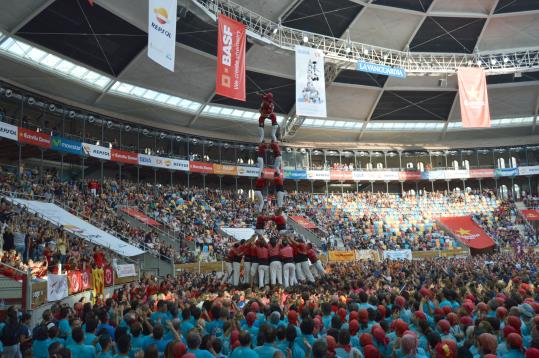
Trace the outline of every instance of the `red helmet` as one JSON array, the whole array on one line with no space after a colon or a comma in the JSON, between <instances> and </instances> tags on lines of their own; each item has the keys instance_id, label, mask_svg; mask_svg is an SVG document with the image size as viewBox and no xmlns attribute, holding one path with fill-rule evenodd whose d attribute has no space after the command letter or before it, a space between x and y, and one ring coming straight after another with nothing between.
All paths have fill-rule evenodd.
<instances>
[{"instance_id":1,"label":"red helmet","mask_svg":"<svg viewBox=\"0 0 539 358\"><path fill-rule=\"evenodd\" d=\"M270 92L269 92L265 94L264 97L265 99L272 100L273 98L273 94Z\"/></svg>"}]
</instances>

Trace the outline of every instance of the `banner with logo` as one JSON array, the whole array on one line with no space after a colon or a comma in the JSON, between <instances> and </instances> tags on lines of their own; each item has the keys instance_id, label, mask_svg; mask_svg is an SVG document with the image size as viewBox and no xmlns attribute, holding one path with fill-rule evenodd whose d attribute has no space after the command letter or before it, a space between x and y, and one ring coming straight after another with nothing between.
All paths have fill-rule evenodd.
<instances>
[{"instance_id":1,"label":"banner with logo","mask_svg":"<svg viewBox=\"0 0 539 358\"><path fill-rule=\"evenodd\" d=\"M93 289L95 295L102 294L103 294L104 288L104 272L103 268L96 268L91 270L91 285Z\"/></svg>"},{"instance_id":2,"label":"banner with logo","mask_svg":"<svg viewBox=\"0 0 539 358\"><path fill-rule=\"evenodd\" d=\"M318 226L306 217L304 216L290 216L290 218L301 226L306 229L316 229L317 227Z\"/></svg>"},{"instance_id":3,"label":"banner with logo","mask_svg":"<svg viewBox=\"0 0 539 358\"><path fill-rule=\"evenodd\" d=\"M493 178L494 176L494 169L470 169L469 172L469 177L472 178Z\"/></svg>"},{"instance_id":4,"label":"banner with logo","mask_svg":"<svg viewBox=\"0 0 539 358\"><path fill-rule=\"evenodd\" d=\"M498 177L510 177L517 176L519 173L518 168L497 168L499 169L495 169L495 176Z\"/></svg>"},{"instance_id":5,"label":"banner with logo","mask_svg":"<svg viewBox=\"0 0 539 358\"><path fill-rule=\"evenodd\" d=\"M67 274L68 278L69 288L69 292L70 294L74 294L82 291L82 275L80 271L69 271Z\"/></svg>"},{"instance_id":6,"label":"banner with logo","mask_svg":"<svg viewBox=\"0 0 539 358\"><path fill-rule=\"evenodd\" d=\"M116 273L118 278L130 277L137 276L137 273L134 264L123 264L119 265L116 265L115 270L116 268Z\"/></svg>"},{"instance_id":7,"label":"banner with logo","mask_svg":"<svg viewBox=\"0 0 539 358\"><path fill-rule=\"evenodd\" d=\"M246 101L245 78L246 26L222 14L218 15L218 42L217 65L216 88L216 93L226 97L242 101Z\"/></svg>"},{"instance_id":8,"label":"banner with logo","mask_svg":"<svg viewBox=\"0 0 539 358\"><path fill-rule=\"evenodd\" d=\"M18 127L4 122L0 122L0 137L1 137L17 141L18 139Z\"/></svg>"},{"instance_id":9,"label":"banner with logo","mask_svg":"<svg viewBox=\"0 0 539 358\"><path fill-rule=\"evenodd\" d=\"M27 143L33 145L47 149L51 147L51 136L47 134L20 127L18 130L18 138L19 142Z\"/></svg>"},{"instance_id":10,"label":"banner with logo","mask_svg":"<svg viewBox=\"0 0 539 358\"><path fill-rule=\"evenodd\" d=\"M531 209L527 210L522 210L521 212L524 217L529 221L539 221L539 210L534 209Z\"/></svg>"},{"instance_id":11,"label":"banner with logo","mask_svg":"<svg viewBox=\"0 0 539 358\"><path fill-rule=\"evenodd\" d=\"M539 175L539 165L537 166L522 166L518 168L519 175L523 176L526 175Z\"/></svg>"},{"instance_id":12,"label":"banner with logo","mask_svg":"<svg viewBox=\"0 0 539 358\"><path fill-rule=\"evenodd\" d=\"M372 260L378 262L380 259L379 252L375 250L370 250L367 249L363 250L356 250L355 252L355 256L357 261L368 260Z\"/></svg>"},{"instance_id":13,"label":"banner with logo","mask_svg":"<svg viewBox=\"0 0 539 358\"><path fill-rule=\"evenodd\" d=\"M466 67L464 68L458 68L457 72L462 123L463 128L491 128L491 123L485 71L479 67Z\"/></svg>"},{"instance_id":14,"label":"banner with logo","mask_svg":"<svg viewBox=\"0 0 539 358\"><path fill-rule=\"evenodd\" d=\"M198 162L190 161L189 164L189 171L195 173L203 173L212 174L213 172L213 165L212 163L202 162Z\"/></svg>"},{"instance_id":15,"label":"banner with logo","mask_svg":"<svg viewBox=\"0 0 539 358\"><path fill-rule=\"evenodd\" d=\"M174 72L175 57L176 35L177 7L177 0L149 0L148 17L148 57L160 65Z\"/></svg>"},{"instance_id":16,"label":"banner with logo","mask_svg":"<svg viewBox=\"0 0 539 358\"><path fill-rule=\"evenodd\" d=\"M443 170L433 170L431 171L427 171L421 172L421 178L427 180L441 180L445 179L445 171Z\"/></svg>"},{"instance_id":17,"label":"banner with logo","mask_svg":"<svg viewBox=\"0 0 539 358\"><path fill-rule=\"evenodd\" d=\"M330 177L332 181L348 181L353 180L353 178L352 171L334 170L330 170Z\"/></svg>"},{"instance_id":18,"label":"banner with logo","mask_svg":"<svg viewBox=\"0 0 539 358\"><path fill-rule=\"evenodd\" d=\"M91 144L87 143L82 143L82 145L83 153L88 156L100 159L109 160L111 160L111 149L109 148L104 147Z\"/></svg>"},{"instance_id":19,"label":"banner with logo","mask_svg":"<svg viewBox=\"0 0 539 358\"><path fill-rule=\"evenodd\" d=\"M351 262L355 261L355 252L353 251L328 251L328 260L331 262Z\"/></svg>"},{"instance_id":20,"label":"banner with logo","mask_svg":"<svg viewBox=\"0 0 539 358\"><path fill-rule=\"evenodd\" d=\"M135 208L131 207L124 207L120 209L122 211L128 215L148 225L157 227L160 226L160 223L153 219L149 217Z\"/></svg>"},{"instance_id":21,"label":"banner with logo","mask_svg":"<svg viewBox=\"0 0 539 358\"><path fill-rule=\"evenodd\" d=\"M46 303L47 301L47 281L38 281L32 280L32 308L35 308L40 306Z\"/></svg>"},{"instance_id":22,"label":"banner with logo","mask_svg":"<svg viewBox=\"0 0 539 358\"><path fill-rule=\"evenodd\" d=\"M189 171L189 163L187 160L183 160L170 158L148 155L142 154L138 154L138 164L144 166L166 169L174 170Z\"/></svg>"},{"instance_id":23,"label":"banner with logo","mask_svg":"<svg viewBox=\"0 0 539 358\"><path fill-rule=\"evenodd\" d=\"M82 143L78 141L72 140L57 136L53 136L51 140L51 149L56 150L67 153L78 155L82 155L83 153Z\"/></svg>"},{"instance_id":24,"label":"banner with logo","mask_svg":"<svg viewBox=\"0 0 539 358\"><path fill-rule=\"evenodd\" d=\"M104 282L105 286L111 286L113 283L113 271L112 267L108 266L104 268Z\"/></svg>"},{"instance_id":25,"label":"banner with logo","mask_svg":"<svg viewBox=\"0 0 539 358\"><path fill-rule=\"evenodd\" d=\"M223 175L230 175L235 176L237 172L237 170L236 166L232 165L228 165L214 164L213 166L213 170L214 174Z\"/></svg>"},{"instance_id":26,"label":"banner with logo","mask_svg":"<svg viewBox=\"0 0 539 358\"><path fill-rule=\"evenodd\" d=\"M247 177L258 177L260 173L260 169L258 167L238 166L237 167L237 174L238 176Z\"/></svg>"},{"instance_id":27,"label":"banner with logo","mask_svg":"<svg viewBox=\"0 0 539 358\"><path fill-rule=\"evenodd\" d=\"M137 165L138 163L138 154L133 152L119 150L115 149L111 149L111 160L114 161L122 163L129 164Z\"/></svg>"},{"instance_id":28,"label":"banner with logo","mask_svg":"<svg viewBox=\"0 0 539 358\"><path fill-rule=\"evenodd\" d=\"M398 181L400 178L398 171L392 171L387 170L383 171L352 171L352 177L354 181Z\"/></svg>"},{"instance_id":29,"label":"banner with logo","mask_svg":"<svg viewBox=\"0 0 539 358\"><path fill-rule=\"evenodd\" d=\"M324 55L322 50L310 48L311 47L296 46L295 51L296 103L296 114L299 115L315 117L327 117L326 104L326 97L324 59Z\"/></svg>"},{"instance_id":30,"label":"banner with logo","mask_svg":"<svg viewBox=\"0 0 539 358\"><path fill-rule=\"evenodd\" d=\"M262 174L262 176L266 179L271 179L275 178L275 170L272 168L264 168ZM283 177L283 171L281 171L280 176L282 179Z\"/></svg>"},{"instance_id":31,"label":"banner with logo","mask_svg":"<svg viewBox=\"0 0 539 358\"><path fill-rule=\"evenodd\" d=\"M393 260L412 260L412 251L409 249L404 249L400 250L387 250L383 251L383 259L386 260L386 259Z\"/></svg>"},{"instance_id":32,"label":"banner with logo","mask_svg":"<svg viewBox=\"0 0 539 358\"><path fill-rule=\"evenodd\" d=\"M406 73L405 69L371 63L363 61L358 61L356 64L356 70L358 71L376 74L384 75L390 77L400 78L402 79L406 78Z\"/></svg>"},{"instance_id":33,"label":"banner with logo","mask_svg":"<svg viewBox=\"0 0 539 358\"><path fill-rule=\"evenodd\" d=\"M470 174L469 170L461 169L457 170L446 170L445 173L445 179L451 180L452 179L466 179L470 178Z\"/></svg>"},{"instance_id":34,"label":"banner with logo","mask_svg":"<svg viewBox=\"0 0 539 358\"><path fill-rule=\"evenodd\" d=\"M443 217L439 219L439 222L453 234L455 238L467 246L474 249L486 249L494 246L495 244L492 238L486 234L480 226L474 222L471 216L457 216L453 217Z\"/></svg>"},{"instance_id":35,"label":"banner with logo","mask_svg":"<svg viewBox=\"0 0 539 358\"><path fill-rule=\"evenodd\" d=\"M68 296L68 282L67 275L47 274L47 298L48 302L57 301L62 299Z\"/></svg>"},{"instance_id":36,"label":"banner with logo","mask_svg":"<svg viewBox=\"0 0 539 358\"><path fill-rule=\"evenodd\" d=\"M330 172L329 170L307 170L307 179L312 180L317 180L328 181L331 179Z\"/></svg>"},{"instance_id":37,"label":"banner with logo","mask_svg":"<svg viewBox=\"0 0 539 358\"><path fill-rule=\"evenodd\" d=\"M81 276L82 290L85 291L92 288L91 283L91 269L87 268L89 269L84 270L81 272Z\"/></svg>"},{"instance_id":38,"label":"banner with logo","mask_svg":"<svg viewBox=\"0 0 539 358\"><path fill-rule=\"evenodd\" d=\"M284 169L284 178L294 180L307 179L307 172L306 170L296 169Z\"/></svg>"},{"instance_id":39,"label":"banner with logo","mask_svg":"<svg viewBox=\"0 0 539 358\"><path fill-rule=\"evenodd\" d=\"M409 180L413 181L422 179L421 178L421 172L419 171L400 171L399 174L399 180L405 181Z\"/></svg>"}]
</instances>

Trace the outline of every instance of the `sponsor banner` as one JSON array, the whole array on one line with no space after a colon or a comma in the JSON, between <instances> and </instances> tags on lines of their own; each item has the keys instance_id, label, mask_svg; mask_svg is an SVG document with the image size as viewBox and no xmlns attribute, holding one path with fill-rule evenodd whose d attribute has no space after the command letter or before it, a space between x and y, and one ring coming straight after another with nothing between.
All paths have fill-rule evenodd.
<instances>
[{"instance_id":1,"label":"sponsor banner","mask_svg":"<svg viewBox=\"0 0 539 358\"><path fill-rule=\"evenodd\" d=\"M316 229L317 227L318 226L306 217L302 216L290 216L290 220L291 219L306 229Z\"/></svg>"},{"instance_id":2,"label":"sponsor banner","mask_svg":"<svg viewBox=\"0 0 539 358\"><path fill-rule=\"evenodd\" d=\"M53 136L51 140L51 149L56 150L67 153L78 155L82 155L83 153L82 143L80 142L64 138L57 136Z\"/></svg>"},{"instance_id":3,"label":"sponsor banner","mask_svg":"<svg viewBox=\"0 0 539 358\"><path fill-rule=\"evenodd\" d=\"M0 123L0 137L1 137L17 141L18 139L18 127L7 123L1 122Z\"/></svg>"},{"instance_id":4,"label":"sponsor banner","mask_svg":"<svg viewBox=\"0 0 539 358\"><path fill-rule=\"evenodd\" d=\"M479 67L468 67L464 68L458 68L457 72L462 123L463 128L491 128L491 122L485 71Z\"/></svg>"},{"instance_id":5,"label":"sponsor banner","mask_svg":"<svg viewBox=\"0 0 539 358\"><path fill-rule=\"evenodd\" d=\"M69 292L70 294L74 294L82 291L82 276L80 271L69 271L67 274L68 278L69 288Z\"/></svg>"},{"instance_id":6,"label":"sponsor banner","mask_svg":"<svg viewBox=\"0 0 539 358\"><path fill-rule=\"evenodd\" d=\"M457 239L465 245L475 249L486 249L494 246L495 244L492 238L487 235L480 226L479 226L473 221L471 216L458 216L454 217L443 217L439 219L440 223L448 229L455 237Z\"/></svg>"},{"instance_id":7,"label":"sponsor banner","mask_svg":"<svg viewBox=\"0 0 539 358\"><path fill-rule=\"evenodd\" d=\"M305 170L299 170L289 169L285 169L284 172L284 178L287 179L298 180L303 179L307 179L307 171Z\"/></svg>"},{"instance_id":8,"label":"sponsor banner","mask_svg":"<svg viewBox=\"0 0 539 358\"><path fill-rule=\"evenodd\" d=\"M355 261L355 251L328 251L328 260L331 262L350 262Z\"/></svg>"},{"instance_id":9,"label":"sponsor banner","mask_svg":"<svg viewBox=\"0 0 539 358\"><path fill-rule=\"evenodd\" d=\"M186 160L182 160L169 158L142 154L138 154L138 165L160 168L174 170L189 171L189 162Z\"/></svg>"},{"instance_id":10,"label":"sponsor banner","mask_svg":"<svg viewBox=\"0 0 539 358\"><path fill-rule=\"evenodd\" d=\"M250 239L255 233L254 229L252 228L239 228L223 227L221 229L223 233L233 238L237 241L246 240L246 241Z\"/></svg>"},{"instance_id":11,"label":"sponsor banner","mask_svg":"<svg viewBox=\"0 0 539 358\"><path fill-rule=\"evenodd\" d=\"M139 161L138 160L138 154L133 152L119 150L115 149L111 149L111 160L114 161L123 163L128 164L132 164L137 165Z\"/></svg>"},{"instance_id":12,"label":"sponsor banner","mask_svg":"<svg viewBox=\"0 0 539 358\"><path fill-rule=\"evenodd\" d=\"M48 302L57 301L62 299L68 296L68 279L66 275L47 274L47 298Z\"/></svg>"},{"instance_id":13,"label":"sponsor banner","mask_svg":"<svg viewBox=\"0 0 539 358\"><path fill-rule=\"evenodd\" d=\"M28 211L32 213L36 213L44 219L57 225L63 226L65 230L94 244L106 247L119 254L125 256L137 256L145 252L134 246L127 243L104 231L85 221L52 203L19 199L10 199L15 203L27 207Z\"/></svg>"},{"instance_id":14,"label":"sponsor banner","mask_svg":"<svg viewBox=\"0 0 539 358\"><path fill-rule=\"evenodd\" d=\"M353 179L352 172L352 171L331 170L330 170L330 178L333 182L333 180L338 181L348 181Z\"/></svg>"},{"instance_id":15,"label":"sponsor banner","mask_svg":"<svg viewBox=\"0 0 539 358\"><path fill-rule=\"evenodd\" d=\"M494 169L470 169L469 172L469 177L472 178L493 178L495 173L494 174Z\"/></svg>"},{"instance_id":16,"label":"sponsor banner","mask_svg":"<svg viewBox=\"0 0 539 358\"><path fill-rule=\"evenodd\" d=\"M410 180L420 180L421 178L421 172L417 171L400 171L399 174L399 180L405 181Z\"/></svg>"},{"instance_id":17,"label":"sponsor banner","mask_svg":"<svg viewBox=\"0 0 539 358\"><path fill-rule=\"evenodd\" d=\"M149 217L135 208L129 207L124 207L120 209L125 213L134 218L148 225L153 226L160 226L160 223L153 219Z\"/></svg>"},{"instance_id":18,"label":"sponsor banner","mask_svg":"<svg viewBox=\"0 0 539 358\"><path fill-rule=\"evenodd\" d=\"M388 66L377 64L361 61L356 62L356 70L358 71L376 74L384 75L390 77L400 78L402 79L406 78L406 72L404 69Z\"/></svg>"},{"instance_id":19,"label":"sponsor banner","mask_svg":"<svg viewBox=\"0 0 539 358\"><path fill-rule=\"evenodd\" d=\"M18 140L21 142L30 144L44 148L50 148L51 144L51 136L47 134L31 130L24 128L18 128Z\"/></svg>"},{"instance_id":20,"label":"sponsor banner","mask_svg":"<svg viewBox=\"0 0 539 358\"><path fill-rule=\"evenodd\" d=\"M421 179L430 180L441 180L445 179L445 171L443 170L432 170L434 171L429 171L421 172Z\"/></svg>"},{"instance_id":21,"label":"sponsor banner","mask_svg":"<svg viewBox=\"0 0 539 358\"><path fill-rule=\"evenodd\" d=\"M218 42L217 65L216 88L216 93L226 97L238 100L245 101L246 97L245 82L245 62L246 40L246 29L245 25L230 18L222 14L218 15Z\"/></svg>"},{"instance_id":22,"label":"sponsor banner","mask_svg":"<svg viewBox=\"0 0 539 358\"><path fill-rule=\"evenodd\" d=\"M189 169L191 172L198 173L206 173L210 174L213 173L213 164L211 163L190 161L189 164Z\"/></svg>"},{"instance_id":23,"label":"sponsor banner","mask_svg":"<svg viewBox=\"0 0 539 358\"><path fill-rule=\"evenodd\" d=\"M328 170L307 170L307 179L312 180L318 180L329 181L331 178L330 171Z\"/></svg>"},{"instance_id":24,"label":"sponsor banner","mask_svg":"<svg viewBox=\"0 0 539 358\"><path fill-rule=\"evenodd\" d=\"M296 46L295 51L296 99L296 115L319 117L327 117L326 106L326 102L324 64L324 55L322 50L300 46Z\"/></svg>"},{"instance_id":25,"label":"sponsor banner","mask_svg":"<svg viewBox=\"0 0 539 358\"><path fill-rule=\"evenodd\" d=\"M237 172L237 170L236 166L232 165L228 165L214 164L213 167L214 174L225 175L230 175L235 176Z\"/></svg>"},{"instance_id":26,"label":"sponsor banner","mask_svg":"<svg viewBox=\"0 0 539 358\"><path fill-rule=\"evenodd\" d=\"M356 260L360 261L363 260L372 260L378 262L380 259L379 252L375 250L356 250L355 252Z\"/></svg>"},{"instance_id":27,"label":"sponsor banner","mask_svg":"<svg viewBox=\"0 0 539 358\"><path fill-rule=\"evenodd\" d=\"M383 251L383 259L386 260L386 259L393 260L412 260L412 251L409 249L404 249L400 250L387 250Z\"/></svg>"},{"instance_id":28,"label":"sponsor banner","mask_svg":"<svg viewBox=\"0 0 539 358\"><path fill-rule=\"evenodd\" d=\"M237 174L238 176L247 177L258 177L260 173L260 169L258 167L238 166L237 167Z\"/></svg>"},{"instance_id":29,"label":"sponsor banner","mask_svg":"<svg viewBox=\"0 0 539 358\"><path fill-rule=\"evenodd\" d=\"M111 160L111 149L109 148L104 147L91 144L87 143L82 143L82 145L83 153L88 156L100 159L109 160Z\"/></svg>"},{"instance_id":30,"label":"sponsor banner","mask_svg":"<svg viewBox=\"0 0 539 358\"><path fill-rule=\"evenodd\" d=\"M148 11L148 57L160 65L174 72L176 36L177 6L177 0L150 0Z\"/></svg>"},{"instance_id":31,"label":"sponsor banner","mask_svg":"<svg viewBox=\"0 0 539 358\"><path fill-rule=\"evenodd\" d=\"M264 168L262 174L265 179L271 179L275 178L275 169L271 168ZM283 177L283 173L281 170L281 174L280 175L282 179Z\"/></svg>"},{"instance_id":32,"label":"sponsor banner","mask_svg":"<svg viewBox=\"0 0 539 358\"><path fill-rule=\"evenodd\" d=\"M517 176L519 173L518 168L497 168L499 169L495 169L495 176L498 177L510 177Z\"/></svg>"},{"instance_id":33,"label":"sponsor banner","mask_svg":"<svg viewBox=\"0 0 539 358\"><path fill-rule=\"evenodd\" d=\"M111 286L113 283L113 271L112 267L108 266L106 267L105 267L103 271L104 273L104 285L107 286Z\"/></svg>"},{"instance_id":34,"label":"sponsor banner","mask_svg":"<svg viewBox=\"0 0 539 358\"><path fill-rule=\"evenodd\" d=\"M452 179L466 179L470 178L470 175L469 170L446 170L445 173L445 179L451 180Z\"/></svg>"},{"instance_id":35,"label":"sponsor banner","mask_svg":"<svg viewBox=\"0 0 539 358\"><path fill-rule=\"evenodd\" d=\"M354 181L398 181L400 177L398 171L353 171L352 176Z\"/></svg>"},{"instance_id":36,"label":"sponsor banner","mask_svg":"<svg viewBox=\"0 0 539 358\"><path fill-rule=\"evenodd\" d=\"M91 281L91 270L92 269L88 268L87 269L81 272L82 286L82 290L84 291L92 288Z\"/></svg>"},{"instance_id":37,"label":"sponsor banner","mask_svg":"<svg viewBox=\"0 0 539 358\"><path fill-rule=\"evenodd\" d=\"M518 168L519 175L539 175L539 166L522 166Z\"/></svg>"},{"instance_id":38,"label":"sponsor banner","mask_svg":"<svg viewBox=\"0 0 539 358\"><path fill-rule=\"evenodd\" d=\"M189 161L187 160L175 159L171 159L171 163L172 167L171 169L175 170L184 171L189 171Z\"/></svg>"},{"instance_id":39,"label":"sponsor banner","mask_svg":"<svg viewBox=\"0 0 539 358\"><path fill-rule=\"evenodd\" d=\"M47 301L47 281L36 281L38 282L33 281L32 284L32 308L35 308L40 306L46 303Z\"/></svg>"},{"instance_id":40,"label":"sponsor banner","mask_svg":"<svg viewBox=\"0 0 539 358\"><path fill-rule=\"evenodd\" d=\"M521 212L524 217L529 221L539 221L539 210L534 209L531 209L527 210L522 210Z\"/></svg>"},{"instance_id":41,"label":"sponsor banner","mask_svg":"<svg viewBox=\"0 0 539 358\"><path fill-rule=\"evenodd\" d=\"M116 265L115 270L116 268L116 273L118 278L130 277L137 276L137 273L134 264L123 264L119 265Z\"/></svg>"}]
</instances>

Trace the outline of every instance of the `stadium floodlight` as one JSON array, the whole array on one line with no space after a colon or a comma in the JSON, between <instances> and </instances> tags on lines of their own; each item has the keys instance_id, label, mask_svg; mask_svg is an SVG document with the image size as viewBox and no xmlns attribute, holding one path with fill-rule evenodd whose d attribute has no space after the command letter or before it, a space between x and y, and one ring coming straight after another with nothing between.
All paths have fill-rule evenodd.
<instances>
[{"instance_id":1,"label":"stadium floodlight","mask_svg":"<svg viewBox=\"0 0 539 358\"><path fill-rule=\"evenodd\" d=\"M306 149L305 148L301 148L300 152L303 154L307 153L306 152Z\"/></svg>"},{"instance_id":2,"label":"stadium floodlight","mask_svg":"<svg viewBox=\"0 0 539 358\"><path fill-rule=\"evenodd\" d=\"M509 58L508 57L504 57L503 60L504 63L508 63L509 62Z\"/></svg>"},{"instance_id":3,"label":"stadium floodlight","mask_svg":"<svg viewBox=\"0 0 539 358\"><path fill-rule=\"evenodd\" d=\"M364 56L365 55L368 55L369 54L369 50L365 48L363 51Z\"/></svg>"},{"instance_id":4,"label":"stadium floodlight","mask_svg":"<svg viewBox=\"0 0 539 358\"><path fill-rule=\"evenodd\" d=\"M224 143L223 146L225 150L229 148L230 147L229 143Z\"/></svg>"},{"instance_id":5,"label":"stadium floodlight","mask_svg":"<svg viewBox=\"0 0 539 358\"><path fill-rule=\"evenodd\" d=\"M132 129L130 125L125 125L124 129L127 133L128 132Z\"/></svg>"},{"instance_id":6,"label":"stadium floodlight","mask_svg":"<svg viewBox=\"0 0 539 358\"><path fill-rule=\"evenodd\" d=\"M199 140L197 138L193 138L192 141L192 143L196 145L196 143L197 145Z\"/></svg>"},{"instance_id":7,"label":"stadium floodlight","mask_svg":"<svg viewBox=\"0 0 539 358\"><path fill-rule=\"evenodd\" d=\"M48 108L49 108L49 111L54 112L56 111L56 106L54 104L50 104Z\"/></svg>"},{"instance_id":8,"label":"stadium floodlight","mask_svg":"<svg viewBox=\"0 0 539 358\"><path fill-rule=\"evenodd\" d=\"M29 97L28 100L28 104L30 105L34 105L36 101L35 100L33 97Z\"/></svg>"},{"instance_id":9,"label":"stadium floodlight","mask_svg":"<svg viewBox=\"0 0 539 358\"><path fill-rule=\"evenodd\" d=\"M240 145L239 147L240 151L243 151L244 149L244 145Z\"/></svg>"},{"instance_id":10,"label":"stadium floodlight","mask_svg":"<svg viewBox=\"0 0 539 358\"><path fill-rule=\"evenodd\" d=\"M346 48L346 53L349 54L352 52L351 47L349 46L347 47Z\"/></svg>"},{"instance_id":11,"label":"stadium floodlight","mask_svg":"<svg viewBox=\"0 0 539 358\"><path fill-rule=\"evenodd\" d=\"M274 27L273 34L276 34L278 31L278 27L276 27L275 29Z\"/></svg>"},{"instance_id":12,"label":"stadium floodlight","mask_svg":"<svg viewBox=\"0 0 539 358\"><path fill-rule=\"evenodd\" d=\"M94 123L95 121L95 117L90 115L88 118L88 122L90 123Z\"/></svg>"},{"instance_id":13,"label":"stadium floodlight","mask_svg":"<svg viewBox=\"0 0 539 358\"><path fill-rule=\"evenodd\" d=\"M109 149L112 149L113 145L110 141L109 144Z\"/></svg>"},{"instance_id":14,"label":"stadium floodlight","mask_svg":"<svg viewBox=\"0 0 539 358\"><path fill-rule=\"evenodd\" d=\"M107 126L109 129L113 127L113 122L109 120L108 122L107 120Z\"/></svg>"},{"instance_id":15,"label":"stadium floodlight","mask_svg":"<svg viewBox=\"0 0 539 358\"><path fill-rule=\"evenodd\" d=\"M149 130L147 129L143 129L142 134L146 136L149 134Z\"/></svg>"},{"instance_id":16,"label":"stadium floodlight","mask_svg":"<svg viewBox=\"0 0 539 358\"><path fill-rule=\"evenodd\" d=\"M11 89L7 89L5 92L5 96L8 98L12 96L13 95L13 91Z\"/></svg>"},{"instance_id":17,"label":"stadium floodlight","mask_svg":"<svg viewBox=\"0 0 539 358\"><path fill-rule=\"evenodd\" d=\"M181 136L176 136L176 141L179 142L183 139L182 138Z\"/></svg>"},{"instance_id":18,"label":"stadium floodlight","mask_svg":"<svg viewBox=\"0 0 539 358\"><path fill-rule=\"evenodd\" d=\"M308 36L305 36L304 34L303 38L303 42L307 44L309 41L309 40Z\"/></svg>"},{"instance_id":19,"label":"stadium floodlight","mask_svg":"<svg viewBox=\"0 0 539 358\"><path fill-rule=\"evenodd\" d=\"M71 110L68 115L70 119L71 118L74 118L76 116L76 112L72 110Z\"/></svg>"},{"instance_id":20,"label":"stadium floodlight","mask_svg":"<svg viewBox=\"0 0 539 358\"><path fill-rule=\"evenodd\" d=\"M100 145L100 141L98 141L100 140L96 141L96 146L99 146Z\"/></svg>"},{"instance_id":21,"label":"stadium floodlight","mask_svg":"<svg viewBox=\"0 0 539 358\"><path fill-rule=\"evenodd\" d=\"M497 64L497 60L494 58L493 57L490 61L492 65L496 65Z\"/></svg>"},{"instance_id":22,"label":"stadium floodlight","mask_svg":"<svg viewBox=\"0 0 539 358\"><path fill-rule=\"evenodd\" d=\"M481 66L482 64L482 62L479 58L476 62L477 66Z\"/></svg>"},{"instance_id":23,"label":"stadium floodlight","mask_svg":"<svg viewBox=\"0 0 539 358\"><path fill-rule=\"evenodd\" d=\"M287 147L286 150L287 153L291 153L292 151L293 150L289 147Z\"/></svg>"},{"instance_id":24,"label":"stadium floodlight","mask_svg":"<svg viewBox=\"0 0 539 358\"><path fill-rule=\"evenodd\" d=\"M214 142L213 141L209 141L207 142L208 146L212 147L214 144Z\"/></svg>"},{"instance_id":25,"label":"stadium floodlight","mask_svg":"<svg viewBox=\"0 0 539 358\"><path fill-rule=\"evenodd\" d=\"M161 132L160 135L160 139L164 139L166 136L167 135L163 132Z\"/></svg>"}]
</instances>

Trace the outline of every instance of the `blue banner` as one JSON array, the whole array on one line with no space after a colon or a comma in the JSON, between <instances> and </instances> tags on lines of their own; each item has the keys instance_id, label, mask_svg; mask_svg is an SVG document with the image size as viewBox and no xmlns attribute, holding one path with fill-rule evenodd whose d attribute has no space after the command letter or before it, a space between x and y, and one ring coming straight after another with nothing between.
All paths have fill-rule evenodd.
<instances>
[{"instance_id":1,"label":"blue banner","mask_svg":"<svg viewBox=\"0 0 539 358\"><path fill-rule=\"evenodd\" d=\"M303 179L307 179L307 171L305 170L301 170L285 169L284 172L284 178L287 179L298 180Z\"/></svg>"},{"instance_id":2,"label":"blue banner","mask_svg":"<svg viewBox=\"0 0 539 358\"><path fill-rule=\"evenodd\" d=\"M518 175L518 168L498 168L500 169L495 169L495 176L497 177L516 176Z\"/></svg>"},{"instance_id":3,"label":"blue banner","mask_svg":"<svg viewBox=\"0 0 539 358\"><path fill-rule=\"evenodd\" d=\"M53 136L51 140L51 149L56 150L67 153L78 155L83 155L83 150L82 143L77 141L64 138L57 136Z\"/></svg>"},{"instance_id":4,"label":"blue banner","mask_svg":"<svg viewBox=\"0 0 539 358\"><path fill-rule=\"evenodd\" d=\"M403 79L406 78L406 72L404 69L398 68L377 64L362 61L358 61L356 65L356 70L358 71L389 76L390 77L394 77Z\"/></svg>"}]
</instances>

